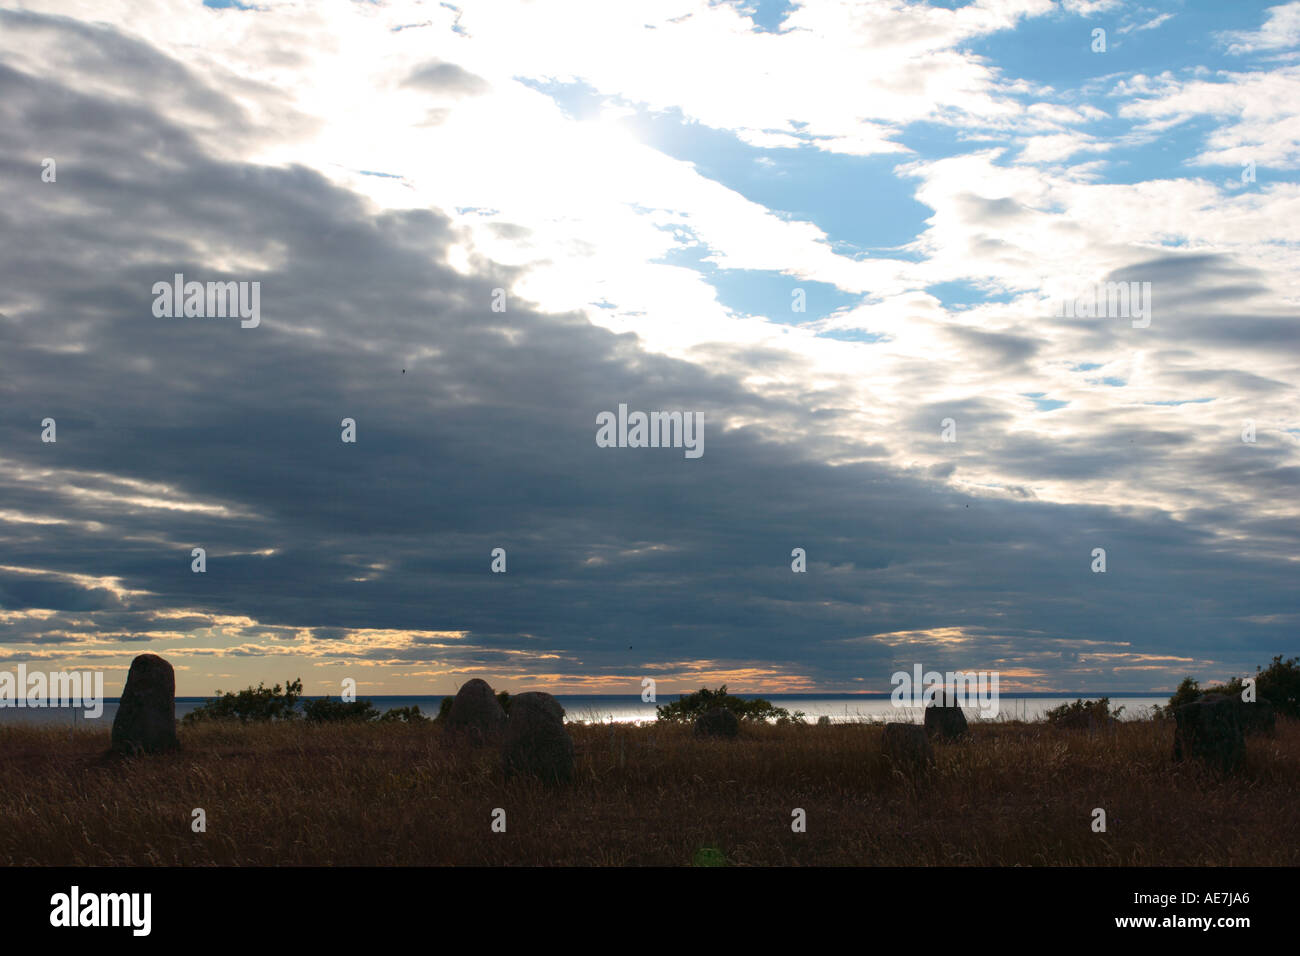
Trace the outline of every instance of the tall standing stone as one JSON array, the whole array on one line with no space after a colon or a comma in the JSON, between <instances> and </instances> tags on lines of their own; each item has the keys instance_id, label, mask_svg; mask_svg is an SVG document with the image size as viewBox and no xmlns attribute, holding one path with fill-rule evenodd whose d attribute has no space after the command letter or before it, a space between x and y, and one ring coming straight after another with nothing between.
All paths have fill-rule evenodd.
<instances>
[{"instance_id":1,"label":"tall standing stone","mask_svg":"<svg viewBox=\"0 0 1300 956\"><path fill-rule=\"evenodd\" d=\"M111 747L114 752L125 754L157 753L178 749L179 743L176 732L174 669L170 663L153 653L136 656L131 665L111 733Z\"/></svg>"},{"instance_id":2,"label":"tall standing stone","mask_svg":"<svg viewBox=\"0 0 1300 956\"><path fill-rule=\"evenodd\" d=\"M1176 708L1174 712L1175 722L1174 759L1195 758L1201 759L1225 773L1235 770L1245 756L1245 742L1241 714L1242 702L1236 698L1212 696Z\"/></svg>"},{"instance_id":3,"label":"tall standing stone","mask_svg":"<svg viewBox=\"0 0 1300 956\"><path fill-rule=\"evenodd\" d=\"M564 710L551 694L540 692L527 692L512 697L503 746L503 768L507 778L519 774L531 774L549 782L568 782L572 778L574 766L574 747L572 739L563 722Z\"/></svg>"},{"instance_id":4,"label":"tall standing stone","mask_svg":"<svg viewBox=\"0 0 1300 956\"><path fill-rule=\"evenodd\" d=\"M1240 709L1240 714L1243 732L1247 736L1255 735L1274 736L1276 732L1276 708L1268 701L1262 700L1251 702L1243 702Z\"/></svg>"},{"instance_id":5,"label":"tall standing stone","mask_svg":"<svg viewBox=\"0 0 1300 956\"><path fill-rule=\"evenodd\" d=\"M952 741L964 738L969 732L968 722L962 709L954 703L932 704L924 709L924 729L929 737Z\"/></svg>"}]
</instances>

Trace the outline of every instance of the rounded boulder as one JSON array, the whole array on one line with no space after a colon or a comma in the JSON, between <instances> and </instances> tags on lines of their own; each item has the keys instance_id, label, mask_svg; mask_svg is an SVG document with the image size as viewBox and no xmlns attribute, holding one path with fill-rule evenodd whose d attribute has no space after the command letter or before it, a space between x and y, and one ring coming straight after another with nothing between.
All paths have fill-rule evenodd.
<instances>
[{"instance_id":1,"label":"rounded boulder","mask_svg":"<svg viewBox=\"0 0 1300 956\"><path fill-rule=\"evenodd\" d=\"M564 709L552 695L542 692L527 692L512 697L503 746L503 768L507 778L520 774L532 775L552 783L563 783L572 779L574 767L574 743L564 724Z\"/></svg>"},{"instance_id":2,"label":"rounded boulder","mask_svg":"<svg viewBox=\"0 0 1300 956\"><path fill-rule=\"evenodd\" d=\"M885 725L883 735L883 750L891 762L900 766L918 767L927 765L933 762L934 752L925 728L919 724L890 722Z\"/></svg>"},{"instance_id":3,"label":"rounded boulder","mask_svg":"<svg viewBox=\"0 0 1300 956\"><path fill-rule=\"evenodd\" d=\"M491 687L485 680L475 678L468 681L458 689L445 720L444 731L475 742L486 742L500 737L506 726L506 714Z\"/></svg>"}]
</instances>

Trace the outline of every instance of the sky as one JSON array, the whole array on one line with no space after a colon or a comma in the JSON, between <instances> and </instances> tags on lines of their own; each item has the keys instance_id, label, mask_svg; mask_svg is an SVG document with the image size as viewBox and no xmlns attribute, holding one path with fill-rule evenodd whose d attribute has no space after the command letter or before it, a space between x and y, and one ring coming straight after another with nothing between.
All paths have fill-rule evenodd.
<instances>
[{"instance_id":1,"label":"sky","mask_svg":"<svg viewBox=\"0 0 1300 956\"><path fill-rule=\"evenodd\" d=\"M1300 4L1011 0L967 2L344 2L4 1L0 35L0 668L101 669L115 695L135 654L166 656L186 696L301 678L308 694L446 694L473 676L510 691L637 694L651 677L662 695L726 683L732 692L888 692L896 670L999 671L1002 691L1169 691L1185 675L1219 681L1300 651L1300 407ZM601 447L596 419L620 407L703 417L702 455L674 447ZM186 281L260 283L259 319L157 315L155 284ZM1133 291L1130 308L1076 309L1102 283Z\"/></svg>"}]
</instances>

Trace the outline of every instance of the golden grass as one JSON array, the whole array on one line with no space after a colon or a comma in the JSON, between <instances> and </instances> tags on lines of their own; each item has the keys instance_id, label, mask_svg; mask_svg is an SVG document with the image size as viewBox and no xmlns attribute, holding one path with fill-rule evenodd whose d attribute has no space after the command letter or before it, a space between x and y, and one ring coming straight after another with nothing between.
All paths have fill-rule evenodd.
<instances>
[{"instance_id":1,"label":"golden grass","mask_svg":"<svg viewBox=\"0 0 1300 956\"><path fill-rule=\"evenodd\" d=\"M1170 723L1133 721L1096 735L1015 722L975 725L973 741L937 747L937 765L926 777L910 778L893 769L881 752L880 725L747 726L738 741L696 740L685 726L570 725L578 755L574 783L556 789L525 778L504 782L495 750L457 747L429 726L288 724L181 728L182 753L107 762L108 732L0 726L0 763L7 771L0 797L0 862L12 865L683 865L709 847L739 865L1295 865L1300 863L1300 815L1294 811L1300 773L1300 722L1280 721L1276 738L1250 738L1245 766L1235 778L1220 779L1196 763L1174 764ZM791 832L791 811L798 806L807 812L807 833ZM191 832L191 810L206 810L207 833ZM506 809L507 833L491 832L492 810ZM1107 812L1108 833L1092 833L1092 810Z\"/></svg>"}]
</instances>

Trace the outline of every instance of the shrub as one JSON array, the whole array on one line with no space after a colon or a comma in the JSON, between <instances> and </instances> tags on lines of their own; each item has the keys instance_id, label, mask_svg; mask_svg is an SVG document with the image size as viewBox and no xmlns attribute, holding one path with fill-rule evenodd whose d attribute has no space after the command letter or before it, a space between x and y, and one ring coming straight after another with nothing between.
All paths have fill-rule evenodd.
<instances>
[{"instance_id":1,"label":"shrub","mask_svg":"<svg viewBox=\"0 0 1300 956\"><path fill-rule=\"evenodd\" d=\"M303 701L303 710L306 720L313 723L348 721L368 721L378 719L380 715L369 700L364 699L349 702L332 700L329 696L321 699Z\"/></svg>"},{"instance_id":2,"label":"shrub","mask_svg":"<svg viewBox=\"0 0 1300 956\"><path fill-rule=\"evenodd\" d=\"M1280 655L1276 655L1266 670L1257 666L1255 675L1257 700L1270 702L1279 714L1292 717L1300 717L1300 656L1285 660ZM1171 716L1177 707L1213 695L1225 696L1231 695L1240 697L1244 689L1244 679L1235 676L1226 683L1202 688L1196 679L1189 676L1183 680L1162 711L1164 716Z\"/></svg>"},{"instance_id":3,"label":"shrub","mask_svg":"<svg viewBox=\"0 0 1300 956\"><path fill-rule=\"evenodd\" d=\"M1203 693L1198 681L1190 676L1186 676L1181 682L1165 707L1156 709L1162 716L1171 717L1177 708L1200 699Z\"/></svg>"},{"instance_id":4,"label":"shrub","mask_svg":"<svg viewBox=\"0 0 1300 956\"><path fill-rule=\"evenodd\" d=\"M285 683L284 690L278 683L268 690L261 682L257 688L250 687L236 693L217 691L218 697L203 704L182 718L183 724L194 724L209 720L238 720L242 722L257 721L290 720L297 717L296 705L301 696L302 683L299 679Z\"/></svg>"},{"instance_id":5,"label":"shrub","mask_svg":"<svg viewBox=\"0 0 1300 956\"><path fill-rule=\"evenodd\" d=\"M759 721L774 720L778 723L800 723L805 714L797 711L793 714L782 708L776 707L769 701L761 698L746 700L727 694L725 684L715 691L704 688L692 694L680 696L678 700L656 708L657 720L682 723L693 722L705 712L717 707L722 707L732 712L738 719Z\"/></svg>"},{"instance_id":6,"label":"shrub","mask_svg":"<svg viewBox=\"0 0 1300 956\"><path fill-rule=\"evenodd\" d=\"M1300 717L1300 657L1294 657L1286 661L1280 655L1276 655L1267 669L1261 670L1257 667L1256 684L1258 699L1270 702L1279 714L1295 718Z\"/></svg>"},{"instance_id":7,"label":"shrub","mask_svg":"<svg viewBox=\"0 0 1300 956\"><path fill-rule=\"evenodd\" d=\"M432 719L422 714L418 705L389 709L381 715L378 719L382 722L427 723Z\"/></svg>"},{"instance_id":8,"label":"shrub","mask_svg":"<svg viewBox=\"0 0 1300 956\"><path fill-rule=\"evenodd\" d=\"M1081 699L1049 710L1045 713L1045 718L1049 725L1063 729L1088 729L1105 726L1118 719L1125 708L1122 706L1111 712L1108 697L1093 701L1085 701Z\"/></svg>"},{"instance_id":9,"label":"shrub","mask_svg":"<svg viewBox=\"0 0 1300 956\"><path fill-rule=\"evenodd\" d=\"M1178 707L1195 702L1209 696L1240 696L1243 689L1243 682L1241 678L1235 677L1226 683L1202 687L1195 678L1187 676L1182 681L1165 707L1161 708L1161 716L1172 717Z\"/></svg>"}]
</instances>

